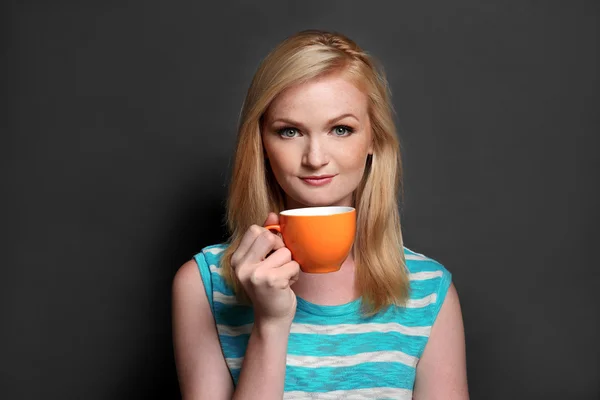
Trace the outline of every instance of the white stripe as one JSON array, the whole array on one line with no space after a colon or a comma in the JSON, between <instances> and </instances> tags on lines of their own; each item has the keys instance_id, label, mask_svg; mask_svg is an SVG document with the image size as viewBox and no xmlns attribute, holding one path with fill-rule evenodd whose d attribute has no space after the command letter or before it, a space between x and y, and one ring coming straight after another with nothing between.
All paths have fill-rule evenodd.
<instances>
[{"instance_id":1,"label":"white stripe","mask_svg":"<svg viewBox=\"0 0 600 400\"><path fill-rule=\"evenodd\" d=\"M414 254L405 254L405 259L408 260L425 261L432 260L427 257L422 255Z\"/></svg>"},{"instance_id":2,"label":"white stripe","mask_svg":"<svg viewBox=\"0 0 600 400\"><path fill-rule=\"evenodd\" d=\"M209 268L211 273L215 273L219 275L223 274L222 273L221 270L222 269L215 265L210 265Z\"/></svg>"},{"instance_id":3,"label":"white stripe","mask_svg":"<svg viewBox=\"0 0 600 400\"><path fill-rule=\"evenodd\" d=\"M284 393L283 399L288 400L310 399L319 400L335 400L339 399L358 400L364 400L378 398L388 398L402 400L412 400L412 391L408 389L381 387L376 387L374 388L367 388L348 390L339 390L328 392L314 392L292 391Z\"/></svg>"},{"instance_id":4,"label":"white stripe","mask_svg":"<svg viewBox=\"0 0 600 400\"><path fill-rule=\"evenodd\" d=\"M411 253L416 254L421 256L425 256L421 253L419 253L411 249L404 246L403 247L403 248Z\"/></svg>"},{"instance_id":5,"label":"white stripe","mask_svg":"<svg viewBox=\"0 0 600 400\"><path fill-rule=\"evenodd\" d=\"M323 325L319 325L296 323L292 323L291 330L291 334L311 334L330 335L351 334L384 333L395 332L410 336L418 336L429 337L432 326L422 326L412 327L406 326L396 323L375 323L353 324ZM231 326L218 324L217 329L219 334L227 336L238 336L244 334L250 334L254 324L250 324L239 326Z\"/></svg>"},{"instance_id":6,"label":"white stripe","mask_svg":"<svg viewBox=\"0 0 600 400\"><path fill-rule=\"evenodd\" d=\"M442 271L424 271L422 272L413 273L409 274L410 281L411 280L417 281L424 280L432 279L444 276Z\"/></svg>"},{"instance_id":7,"label":"white stripe","mask_svg":"<svg viewBox=\"0 0 600 400\"><path fill-rule=\"evenodd\" d=\"M230 370L234 369L238 369L241 368L243 357L239 358L226 358L226 362Z\"/></svg>"},{"instance_id":8,"label":"white stripe","mask_svg":"<svg viewBox=\"0 0 600 400\"><path fill-rule=\"evenodd\" d=\"M235 305L238 304L237 300L235 296L226 295L222 293L217 291L213 291L213 300L223 304L231 305Z\"/></svg>"},{"instance_id":9,"label":"white stripe","mask_svg":"<svg viewBox=\"0 0 600 400\"><path fill-rule=\"evenodd\" d=\"M204 250L204 251L215 255L219 254L224 251L224 248L216 247L217 248L212 248Z\"/></svg>"},{"instance_id":10,"label":"white stripe","mask_svg":"<svg viewBox=\"0 0 600 400\"><path fill-rule=\"evenodd\" d=\"M291 333L302 334L315 334L328 335L351 334L378 333L383 333L396 332L411 336L422 336L429 337L431 326L410 327L391 322L393 323L374 323L352 324L322 325L303 324L299 323L293 323L291 329Z\"/></svg>"},{"instance_id":11,"label":"white stripe","mask_svg":"<svg viewBox=\"0 0 600 400\"><path fill-rule=\"evenodd\" d=\"M372 362L394 362L403 364L415 368L419 359L400 351L377 351L375 352L368 352L345 356L304 356L287 354L286 361L286 365L290 366L308 368L333 367L346 367L355 366L363 363ZM238 358L226 358L226 362L231 369L241 368L243 357Z\"/></svg>"},{"instance_id":12,"label":"white stripe","mask_svg":"<svg viewBox=\"0 0 600 400\"><path fill-rule=\"evenodd\" d=\"M250 334L253 326L253 324L249 324L238 326L233 326L217 324L217 328L219 335L232 336L238 336L244 334Z\"/></svg>"},{"instance_id":13,"label":"white stripe","mask_svg":"<svg viewBox=\"0 0 600 400\"><path fill-rule=\"evenodd\" d=\"M400 351L375 351L346 356L311 356L287 355L286 365L298 367L310 368L329 367L347 367L369 362L395 362L404 364L411 367L415 367L419 359Z\"/></svg>"},{"instance_id":14,"label":"white stripe","mask_svg":"<svg viewBox=\"0 0 600 400\"><path fill-rule=\"evenodd\" d=\"M437 299L437 295L438 294L434 293L423 298L417 299L409 299L406 305L406 308L423 308L428 306L428 305L436 303Z\"/></svg>"}]
</instances>

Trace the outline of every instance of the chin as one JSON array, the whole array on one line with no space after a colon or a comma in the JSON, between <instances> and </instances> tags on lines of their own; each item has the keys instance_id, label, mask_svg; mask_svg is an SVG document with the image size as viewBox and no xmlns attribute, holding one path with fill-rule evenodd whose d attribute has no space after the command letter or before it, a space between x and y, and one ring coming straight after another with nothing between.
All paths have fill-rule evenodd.
<instances>
[{"instance_id":1,"label":"chin","mask_svg":"<svg viewBox=\"0 0 600 400\"><path fill-rule=\"evenodd\" d=\"M327 196L321 196L317 197L308 195L309 196L295 196L290 199L292 204L296 205L300 207L314 207L337 206L352 206L349 201L344 201L348 196L339 197Z\"/></svg>"}]
</instances>

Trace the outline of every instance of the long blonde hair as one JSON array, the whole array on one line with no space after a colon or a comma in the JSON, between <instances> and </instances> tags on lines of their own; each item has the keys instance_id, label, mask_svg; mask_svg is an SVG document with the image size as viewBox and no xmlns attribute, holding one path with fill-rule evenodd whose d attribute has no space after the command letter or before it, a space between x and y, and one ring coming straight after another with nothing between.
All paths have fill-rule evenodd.
<instances>
[{"instance_id":1,"label":"long blonde hair","mask_svg":"<svg viewBox=\"0 0 600 400\"><path fill-rule=\"evenodd\" d=\"M373 154L368 159L363 179L354 194L354 205L357 211L357 232L353 252L357 287L362 299L363 312L367 315L375 313L390 305L404 305L409 295L409 281L405 264L397 195L401 191L402 169L399 144L394 123L388 84L383 71L376 66L373 59L351 40L340 34L314 30L300 32L281 42L261 63L248 90L241 112L234 163L229 189L226 218L230 234L229 244L222 256L223 276L241 301L248 302L247 297L232 271L230 260L247 229L253 224L262 225L270 211L277 213L284 210L285 196L265 162L261 133L261 119L270 104L277 95L287 88L333 72L341 72L368 96L373 143Z\"/></svg>"}]
</instances>

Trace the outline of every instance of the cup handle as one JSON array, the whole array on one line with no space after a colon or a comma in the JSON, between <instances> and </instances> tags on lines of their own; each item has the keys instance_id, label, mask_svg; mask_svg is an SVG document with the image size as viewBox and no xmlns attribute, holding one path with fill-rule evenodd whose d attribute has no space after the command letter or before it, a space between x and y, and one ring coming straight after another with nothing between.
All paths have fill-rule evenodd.
<instances>
[{"instance_id":1,"label":"cup handle","mask_svg":"<svg viewBox=\"0 0 600 400\"><path fill-rule=\"evenodd\" d=\"M281 233L281 230L280 225L276 224L272 224L274 225L269 225L265 226L266 229L272 231L276 231L277 233Z\"/></svg>"}]
</instances>

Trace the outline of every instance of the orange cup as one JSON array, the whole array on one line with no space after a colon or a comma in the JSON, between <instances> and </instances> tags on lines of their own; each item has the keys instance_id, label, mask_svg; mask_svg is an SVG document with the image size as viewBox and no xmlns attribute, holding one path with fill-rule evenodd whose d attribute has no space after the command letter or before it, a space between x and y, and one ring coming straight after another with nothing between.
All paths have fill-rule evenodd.
<instances>
[{"instance_id":1,"label":"orange cup","mask_svg":"<svg viewBox=\"0 0 600 400\"><path fill-rule=\"evenodd\" d=\"M356 210L351 207L343 207L331 206L329 207L315 207L292 209L281 212L279 216L279 225L269 225L264 228L281 233L285 245L290 251L294 260L298 262L302 271L308 273L325 273L338 271L351 250L355 238L356 228Z\"/></svg>"}]
</instances>

